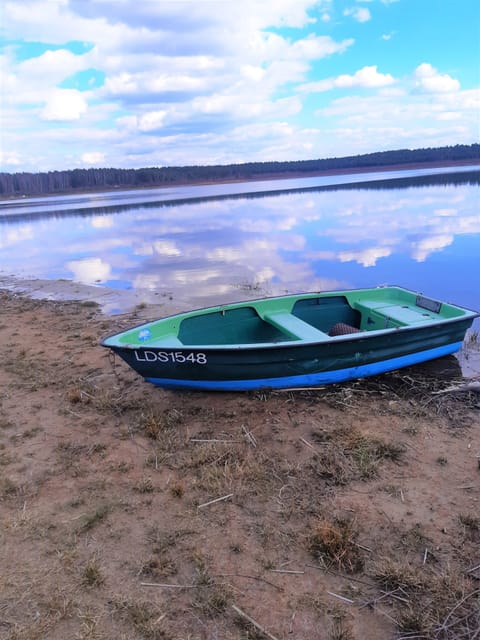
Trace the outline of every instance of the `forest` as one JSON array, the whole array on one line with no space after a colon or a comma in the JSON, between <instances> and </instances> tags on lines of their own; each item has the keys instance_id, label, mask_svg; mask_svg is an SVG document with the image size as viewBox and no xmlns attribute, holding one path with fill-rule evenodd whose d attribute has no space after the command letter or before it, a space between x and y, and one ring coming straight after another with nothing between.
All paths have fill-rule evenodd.
<instances>
[{"instance_id":1,"label":"forest","mask_svg":"<svg viewBox=\"0 0 480 640\"><path fill-rule=\"evenodd\" d=\"M480 162L480 144L472 144L432 148L392 150L353 156L295 161L251 162L240 164L201 166L149 167L136 169L104 168L75 169L58 171L38 172L0 173L0 197L7 197L73 193L82 191L111 190L118 188L144 188L193 183L265 179L319 174L323 172L358 171L405 165L455 164Z\"/></svg>"}]
</instances>

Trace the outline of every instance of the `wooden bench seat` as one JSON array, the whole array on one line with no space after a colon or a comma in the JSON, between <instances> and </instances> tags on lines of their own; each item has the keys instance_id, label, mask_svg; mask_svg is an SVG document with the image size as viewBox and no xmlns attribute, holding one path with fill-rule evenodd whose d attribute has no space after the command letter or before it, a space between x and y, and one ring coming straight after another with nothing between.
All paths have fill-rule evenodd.
<instances>
[{"instance_id":1,"label":"wooden bench seat","mask_svg":"<svg viewBox=\"0 0 480 640\"><path fill-rule=\"evenodd\" d=\"M290 335L291 337L303 340L312 341L321 341L330 339L328 335L290 313L286 312L277 312L264 315L263 319L273 325L280 330Z\"/></svg>"}]
</instances>

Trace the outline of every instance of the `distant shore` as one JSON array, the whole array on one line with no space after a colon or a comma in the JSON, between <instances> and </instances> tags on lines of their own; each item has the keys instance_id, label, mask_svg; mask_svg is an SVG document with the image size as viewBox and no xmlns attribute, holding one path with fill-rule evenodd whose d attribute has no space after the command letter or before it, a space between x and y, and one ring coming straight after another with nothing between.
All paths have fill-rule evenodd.
<instances>
[{"instance_id":1,"label":"distant shore","mask_svg":"<svg viewBox=\"0 0 480 640\"><path fill-rule=\"evenodd\" d=\"M224 179L198 180L178 180L165 183L142 185L99 186L98 188L86 188L70 189L48 193L33 193L28 195L22 194L2 197L2 201L33 198L46 198L78 194L103 193L122 191L137 191L150 190L183 186L191 186L269 181L355 174L365 174L375 172L389 172L403 170L432 169L463 167L467 167L480 165L480 158L476 159L451 161L405 163L386 165L353 167L338 169L329 169L311 172L293 171L259 174L252 177L244 177Z\"/></svg>"}]
</instances>

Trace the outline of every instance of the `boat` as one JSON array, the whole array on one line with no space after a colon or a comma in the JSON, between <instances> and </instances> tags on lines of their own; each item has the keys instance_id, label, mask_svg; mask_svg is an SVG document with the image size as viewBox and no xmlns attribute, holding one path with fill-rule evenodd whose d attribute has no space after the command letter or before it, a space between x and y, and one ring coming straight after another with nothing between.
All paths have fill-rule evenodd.
<instances>
[{"instance_id":1,"label":"boat","mask_svg":"<svg viewBox=\"0 0 480 640\"><path fill-rule=\"evenodd\" d=\"M311 387L347 381L383 373L452 354L460 350L466 333L479 313L456 305L435 300L401 287L387 287L286 295L233 303L181 313L143 324L106 338L100 343L118 355L147 381L163 388L226 391Z\"/></svg>"}]
</instances>

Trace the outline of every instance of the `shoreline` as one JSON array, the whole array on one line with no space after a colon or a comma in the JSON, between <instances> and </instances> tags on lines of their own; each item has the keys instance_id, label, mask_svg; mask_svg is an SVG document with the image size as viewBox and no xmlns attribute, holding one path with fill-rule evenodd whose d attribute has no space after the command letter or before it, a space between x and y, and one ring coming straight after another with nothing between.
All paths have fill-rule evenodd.
<instances>
[{"instance_id":1,"label":"shoreline","mask_svg":"<svg viewBox=\"0 0 480 640\"><path fill-rule=\"evenodd\" d=\"M231 184L268 181L290 180L291 179L337 176L352 174L354 175L375 172L386 173L403 170L434 169L477 166L480 162L480 158L462 161L424 162L389 165L383 165L364 167L353 167L346 169L333 169L314 172L289 172L260 174L254 177L233 179L192 181L182 180L143 186L125 185L84 189L73 189L62 191L24 195L13 195L0 199L0 203L33 198L45 198L74 195L85 195L99 193L114 193L120 191L146 191L184 186L200 186L222 184Z\"/></svg>"},{"instance_id":2,"label":"shoreline","mask_svg":"<svg viewBox=\"0 0 480 640\"><path fill-rule=\"evenodd\" d=\"M36 300L43 300L57 302L69 302L90 303L98 305L106 316L120 315L130 313L138 307L148 307L154 311L159 310L164 306L166 295L146 290L124 290L85 284L65 279L58 279L52 280L36 278L27 278L23 279L13 275L9 276L0 275L0 288L10 292Z\"/></svg>"},{"instance_id":3,"label":"shoreline","mask_svg":"<svg viewBox=\"0 0 480 640\"><path fill-rule=\"evenodd\" d=\"M0 275L0 291L37 301L41 303L76 303L86 306L98 307L103 316L113 320L133 316L135 320L134 324L138 324L192 309L188 301L179 299L170 294L163 294L146 290L121 290L83 284L68 280L49 280L33 279L21 280L15 277L5 278ZM475 324L467 333L461 350L453 356L458 362L462 375L465 379L473 379L480 376L480 342Z\"/></svg>"}]
</instances>

